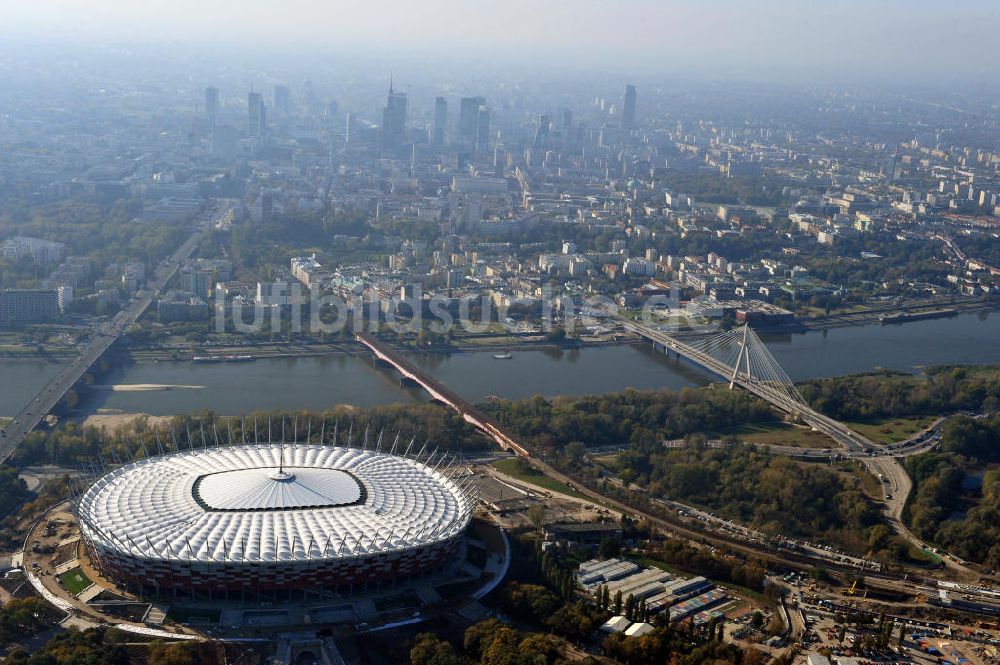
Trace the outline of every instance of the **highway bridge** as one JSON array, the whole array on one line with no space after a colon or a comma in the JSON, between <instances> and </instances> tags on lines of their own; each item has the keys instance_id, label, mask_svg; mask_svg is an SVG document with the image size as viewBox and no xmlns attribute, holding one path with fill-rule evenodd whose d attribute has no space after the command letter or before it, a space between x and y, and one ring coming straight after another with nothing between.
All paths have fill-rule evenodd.
<instances>
[{"instance_id":1,"label":"highway bridge","mask_svg":"<svg viewBox=\"0 0 1000 665\"><path fill-rule=\"evenodd\" d=\"M842 446L849 458L858 458L874 476L881 478L885 517L892 528L916 547L924 549L929 547L902 523L902 513L913 486L912 480L896 457L898 453L877 444L838 421L818 412L807 405L790 380L764 345L748 326L699 338L694 341L684 341L676 336L649 326L622 319L620 323L624 329L638 335L728 381L731 388L738 385L826 435ZM965 576L975 576L975 571L949 557L944 557L943 562L949 568ZM928 440L922 447L930 447L934 443Z\"/></svg>"},{"instance_id":2,"label":"highway bridge","mask_svg":"<svg viewBox=\"0 0 1000 665\"><path fill-rule=\"evenodd\" d=\"M493 440L504 450L508 450L521 457L530 457L529 452L501 430L499 426L488 416L425 372L421 370L400 355L383 344L373 335L366 333L358 333L355 337L357 341L367 347L377 359L395 368L403 378L420 386L436 400L448 406L460 414L466 422L471 424Z\"/></svg>"},{"instance_id":3,"label":"highway bridge","mask_svg":"<svg viewBox=\"0 0 1000 665\"><path fill-rule=\"evenodd\" d=\"M619 322L624 329L648 340L667 351L671 351L729 382L731 387L738 385L830 437L848 451L875 450L876 444L842 423L811 408L799 394L792 383L753 331L747 326L701 339L696 342L687 342L674 335L643 324L623 319ZM735 363L731 357L735 350Z\"/></svg>"},{"instance_id":4,"label":"highway bridge","mask_svg":"<svg viewBox=\"0 0 1000 665\"><path fill-rule=\"evenodd\" d=\"M35 429L46 415L51 412L68 392L127 329L139 319L179 269L182 262L190 257L202 237L203 225L199 226L168 260L158 268L152 281L129 305L110 320L99 324L93 335L81 350L80 354L43 387L0 431L0 462L6 460L29 433Z\"/></svg>"}]
</instances>

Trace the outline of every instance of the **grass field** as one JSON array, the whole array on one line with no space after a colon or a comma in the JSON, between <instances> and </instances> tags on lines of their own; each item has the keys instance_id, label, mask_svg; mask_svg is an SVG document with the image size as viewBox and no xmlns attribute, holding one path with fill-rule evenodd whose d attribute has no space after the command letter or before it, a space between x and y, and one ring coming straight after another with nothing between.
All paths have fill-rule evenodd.
<instances>
[{"instance_id":1,"label":"grass field","mask_svg":"<svg viewBox=\"0 0 1000 665\"><path fill-rule=\"evenodd\" d=\"M519 470L517 465L516 458L507 458L491 463L494 467L503 473L517 479L522 482L555 492L571 495L576 494L576 490L561 482L539 473L524 473Z\"/></svg>"},{"instance_id":2,"label":"grass field","mask_svg":"<svg viewBox=\"0 0 1000 665\"><path fill-rule=\"evenodd\" d=\"M71 594L76 595L88 588L93 584L91 580L85 576L80 568L76 567L59 575L58 578L60 582Z\"/></svg>"},{"instance_id":3,"label":"grass field","mask_svg":"<svg viewBox=\"0 0 1000 665\"><path fill-rule=\"evenodd\" d=\"M851 428L879 444L889 444L904 440L926 428L936 419L932 416L915 416L909 417L879 419L861 422L851 422L845 423Z\"/></svg>"},{"instance_id":4,"label":"grass field","mask_svg":"<svg viewBox=\"0 0 1000 665\"><path fill-rule=\"evenodd\" d=\"M596 463L602 466L609 468L615 467L620 453L608 453L610 454L596 455L589 456Z\"/></svg>"},{"instance_id":5,"label":"grass field","mask_svg":"<svg viewBox=\"0 0 1000 665\"><path fill-rule=\"evenodd\" d=\"M848 462L837 467L837 469L858 478L861 490L871 499L877 501L882 501L884 496L884 491L882 482L865 468L859 464Z\"/></svg>"},{"instance_id":6,"label":"grass field","mask_svg":"<svg viewBox=\"0 0 1000 665\"><path fill-rule=\"evenodd\" d=\"M710 438L720 438L733 436L742 441L754 443L800 447L805 448L832 448L834 444L831 439L822 434L803 428L797 427L778 421L768 423L761 423L747 424L711 433Z\"/></svg>"}]
</instances>

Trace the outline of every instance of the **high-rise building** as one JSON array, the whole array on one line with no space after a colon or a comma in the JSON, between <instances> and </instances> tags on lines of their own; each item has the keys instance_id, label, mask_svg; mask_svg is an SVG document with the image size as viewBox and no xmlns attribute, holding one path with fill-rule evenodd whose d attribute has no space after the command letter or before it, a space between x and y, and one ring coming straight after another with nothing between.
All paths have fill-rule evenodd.
<instances>
[{"instance_id":1,"label":"high-rise building","mask_svg":"<svg viewBox=\"0 0 1000 665\"><path fill-rule=\"evenodd\" d=\"M383 147L389 149L399 148L405 140L405 130L407 103L407 94L394 92L391 80L386 105L383 110L382 137Z\"/></svg>"},{"instance_id":2,"label":"high-rise building","mask_svg":"<svg viewBox=\"0 0 1000 665\"><path fill-rule=\"evenodd\" d=\"M457 129L457 138L459 143L467 147L471 147L475 145L477 137L477 130L479 118L479 110L481 106L485 105L485 99L481 97L463 97L460 102L460 110L459 121Z\"/></svg>"},{"instance_id":3,"label":"high-rise building","mask_svg":"<svg viewBox=\"0 0 1000 665\"><path fill-rule=\"evenodd\" d=\"M440 147L444 145L445 141L447 125L447 102L444 97L438 96L435 101L432 141L433 145Z\"/></svg>"},{"instance_id":4,"label":"high-rise building","mask_svg":"<svg viewBox=\"0 0 1000 665\"><path fill-rule=\"evenodd\" d=\"M621 118L621 126L625 129L632 129L636 127L636 113L637 93L636 89L633 85L629 84L626 86Z\"/></svg>"},{"instance_id":5,"label":"high-rise building","mask_svg":"<svg viewBox=\"0 0 1000 665\"><path fill-rule=\"evenodd\" d=\"M544 113L539 115L533 142L534 148L542 148L547 144L550 125L550 119L548 115Z\"/></svg>"},{"instance_id":6,"label":"high-rise building","mask_svg":"<svg viewBox=\"0 0 1000 665\"><path fill-rule=\"evenodd\" d=\"M477 116L475 150L478 154L488 152L490 140L490 111L487 106L482 105L478 107Z\"/></svg>"},{"instance_id":7,"label":"high-rise building","mask_svg":"<svg viewBox=\"0 0 1000 665\"><path fill-rule=\"evenodd\" d=\"M568 130L572 125L573 112L570 109L560 108L557 113L557 117L559 121L559 128L562 130Z\"/></svg>"},{"instance_id":8,"label":"high-rise building","mask_svg":"<svg viewBox=\"0 0 1000 665\"><path fill-rule=\"evenodd\" d=\"M58 297L56 289L9 289L0 291L0 327L55 320L59 313Z\"/></svg>"},{"instance_id":9,"label":"high-rise building","mask_svg":"<svg viewBox=\"0 0 1000 665\"><path fill-rule=\"evenodd\" d=\"M219 90L215 87L207 87L205 90L205 112L210 126L214 127L217 123L218 118L219 96Z\"/></svg>"},{"instance_id":10,"label":"high-rise building","mask_svg":"<svg viewBox=\"0 0 1000 665\"><path fill-rule=\"evenodd\" d=\"M345 128L345 142L349 144L358 142L358 138L357 133L358 133L357 120L355 114L351 112L346 113Z\"/></svg>"},{"instance_id":11,"label":"high-rise building","mask_svg":"<svg viewBox=\"0 0 1000 665\"><path fill-rule=\"evenodd\" d=\"M285 85L276 85L274 89L274 106L275 110L282 114L287 114L290 109L290 105L291 95L289 87Z\"/></svg>"},{"instance_id":12,"label":"high-rise building","mask_svg":"<svg viewBox=\"0 0 1000 665\"><path fill-rule=\"evenodd\" d=\"M248 115L247 134L251 137L258 137L261 135L262 123L262 113L263 103L261 94L251 91L248 95Z\"/></svg>"}]
</instances>

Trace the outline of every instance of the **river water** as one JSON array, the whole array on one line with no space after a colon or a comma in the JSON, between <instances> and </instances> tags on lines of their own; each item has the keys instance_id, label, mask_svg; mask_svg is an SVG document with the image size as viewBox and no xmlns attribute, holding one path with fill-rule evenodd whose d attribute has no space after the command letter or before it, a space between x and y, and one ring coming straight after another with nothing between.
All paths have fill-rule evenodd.
<instances>
[{"instance_id":1,"label":"river water","mask_svg":"<svg viewBox=\"0 0 1000 665\"><path fill-rule=\"evenodd\" d=\"M208 409L227 415L259 409L318 409L346 403L361 407L427 399L419 390L401 387L394 371L374 367L366 356L262 359L250 363L198 364L182 361L141 362L117 369L103 381L110 387L91 391L83 403L83 408L165 415ZM512 360L495 360L491 353L411 354L412 360L466 398L476 402L492 395L514 399L540 395L604 393L626 389L677 388L707 384L714 378L676 358L668 358L645 347L619 346L556 351L514 351ZM1000 364L1000 312L984 316L975 314L889 326L848 327L794 335L762 335L772 354L794 380L834 376L880 368L914 372L933 364ZM0 415L14 414L57 370L58 364L34 360L0 360ZM145 386L141 391L126 386ZM176 386L166 390L155 386Z\"/></svg>"}]
</instances>

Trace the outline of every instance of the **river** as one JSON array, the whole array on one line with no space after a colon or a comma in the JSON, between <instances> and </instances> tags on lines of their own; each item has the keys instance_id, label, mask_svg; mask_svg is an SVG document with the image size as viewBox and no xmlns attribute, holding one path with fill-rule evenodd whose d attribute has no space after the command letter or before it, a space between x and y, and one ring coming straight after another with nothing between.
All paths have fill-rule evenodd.
<instances>
[{"instance_id":1,"label":"river","mask_svg":"<svg viewBox=\"0 0 1000 665\"><path fill-rule=\"evenodd\" d=\"M101 382L119 388L91 390L82 405L86 409L167 415L209 409L228 415L258 409L319 409L345 403L361 407L398 402L413 402L427 399L419 390L401 387L393 371L374 367L365 356L259 359L253 363L198 364L182 361L140 362L116 369ZM674 389L705 384L714 379L681 360L652 352L648 347L623 345L572 350L514 350L512 360L496 360L491 353L410 354L416 363L468 399L478 401L493 395L514 399L538 395L577 395L662 387ZM761 336L770 350L794 381L884 368L916 373L933 364L1000 364L1000 312L987 315L974 314L888 326L847 327L803 334ZM58 365L37 359L0 361L0 415L15 413L57 370ZM146 386L143 390L122 390L123 386ZM158 390L155 386L177 386Z\"/></svg>"}]
</instances>

